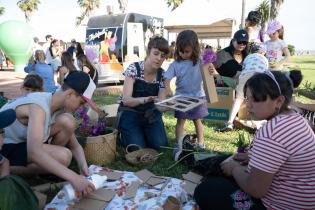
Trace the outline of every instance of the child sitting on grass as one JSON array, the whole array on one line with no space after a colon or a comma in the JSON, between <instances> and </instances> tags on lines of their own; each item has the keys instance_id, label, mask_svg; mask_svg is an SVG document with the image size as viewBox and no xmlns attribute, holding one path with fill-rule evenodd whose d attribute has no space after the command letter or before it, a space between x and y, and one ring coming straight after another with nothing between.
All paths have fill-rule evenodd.
<instances>
[{"instance_id":1,"label":"child sitting on grass","mask_svg":"<svg viewBox=\"0 0 315 210\"><path fill-rule=\"evenodd\" d=\"M32 92L42 92L43 90L43 79L38 75L33 73L29 73L24 79L23 83L21 87L21 92L22 90L23 95L25 95Z\"/></svg>"}]
</instances>

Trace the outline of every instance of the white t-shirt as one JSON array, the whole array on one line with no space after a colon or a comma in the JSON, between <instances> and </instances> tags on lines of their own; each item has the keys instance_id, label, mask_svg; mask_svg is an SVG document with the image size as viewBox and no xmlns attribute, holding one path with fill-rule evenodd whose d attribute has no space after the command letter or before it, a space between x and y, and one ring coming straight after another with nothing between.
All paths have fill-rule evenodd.
<instances>
[{"instance_id":1,"label":"white t-shirt","mask_svg":"<svg viewBox=\"0 0 315 210\"><path fill-rule=\"evenodd\" d=\"M269 40L265 42L266 48L266 56L268 60L269 64L269 65L271 65L270 69L271 67L272 69L272 64L274 64L276 62L278 62L283 59L283 49L287 47L287 45L283 40L279 39L280 40L273 41ZM281 67L278 68L281 69Z\"/></svg>"},{"instance_id":2,"label":"white t-shirt","mask_svg":"<svg viewBox=\"0 0 315 210\"><path fill-rule=\"evenodd\" d=\"M313 131L308 125L305 119L297 113L293 113L285 115L278 115L266 123L262 128L258 130L254 138L249 154L250 159L248 167L249 171L253 167L260 170L274 175L271 185L268 190L267 194L262 198L262 202L267 209L285 210L308 209L314 209L315 205L315 137Z\"/></svg>"},{"instance_id":3,"label":"white t-shirt","mask_svg":"<svg viewBox=\"0 0 315 210\"><path fill-rule=\"evenodd\" d=\"M249 42L261 43L262 42L261 39L261 29L258 27L257 26L254 30L249 33L248 31L249 38Z\"/></svg>"}]
</instances>

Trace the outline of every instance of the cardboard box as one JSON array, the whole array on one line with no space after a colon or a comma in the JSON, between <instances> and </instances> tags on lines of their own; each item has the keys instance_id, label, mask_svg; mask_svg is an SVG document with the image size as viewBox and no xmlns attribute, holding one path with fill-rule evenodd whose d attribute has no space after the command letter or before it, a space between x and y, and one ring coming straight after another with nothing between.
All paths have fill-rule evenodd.
<instances>
[{"instance_id":1,"label":"cardboard box","mask_svg":"<svg viewBox=\"0 0 315 210\"><path fill-rule=\"evenodd\" d=\"M47 197L46 195L40 192L36 191L34 191L34 193L38 200L38 207L40 210L44 209L45 205L46 205Z\"/></svg>"},{"instance_id":2,"label":"cardboard box","mask_svg":"<svg viewBox=\"0 0 315 210\"><path fill-rule=\"evenodd\" d=\"M224 121L228 121L229 117L232 107L235 96L235 90L229 87L216 87L216 89L218 97L218 102L214 103L208 103L208 110L209 114L205 119L222 122Z\"/></svg>"}]
</instances>

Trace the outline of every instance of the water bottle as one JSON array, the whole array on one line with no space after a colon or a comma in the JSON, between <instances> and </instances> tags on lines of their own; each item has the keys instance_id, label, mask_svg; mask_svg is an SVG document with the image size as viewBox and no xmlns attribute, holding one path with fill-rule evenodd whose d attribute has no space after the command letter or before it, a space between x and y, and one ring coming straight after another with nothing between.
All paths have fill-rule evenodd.
<instances>
[{"instance_id":1,"label":"water bottle","mask_svg":"<svg viewBox=\"0 0 315 210\"><path fill-rule=\"evenodd\" d=\"M78 199L78 196L76 192L71 184L66 184L61 191L61 197L65 197L63 198L67 201L71 201L75 199ZM85 177L87 180L94 184L96 190L99 189L104 186L105 181L107 180L107 176L101 176L97 174L93 174L93 175Z\"/></svg>"}]
</instances>

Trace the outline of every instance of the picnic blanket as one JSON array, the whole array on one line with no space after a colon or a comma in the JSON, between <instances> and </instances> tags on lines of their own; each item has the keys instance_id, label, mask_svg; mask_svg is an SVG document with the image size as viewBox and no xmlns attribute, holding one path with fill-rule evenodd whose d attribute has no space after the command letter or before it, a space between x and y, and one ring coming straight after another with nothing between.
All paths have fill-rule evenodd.
<instances>
[{"instance_id":1,"label":"picnic blanket","mask_svg":"<svg viewBox=\"0 0 315 210\"><path fill-rule=\"evenodd\" d=\"M106 210L122 209L127 210L135 209L144 210L148 209L153 210L163 210L162 206L167 198L169 196L173 196L179 200L182 204L182 210L194 209L196 204L191 195L188 194L184 189L185 184L186 184L184 180L168 177L162 177L168 180L166 184L158 184L153 187L145 184L143 182L134 172L122 171L114 171L121 173L121 177L115 181L106 181L103 187L104 188L113 190L115 193L112 199L106 205L103 209ZM74 201L67 202L64 198L60 196L61 191L60 190L50 203L45 206L45 210L66 210L73 209ZM127 199L126 187L136 182L141 183L138 188L134 197ZM90 174L100 173L100 171L108 169L93 165L89 167Z\"/></svg>"}]
</instances>

